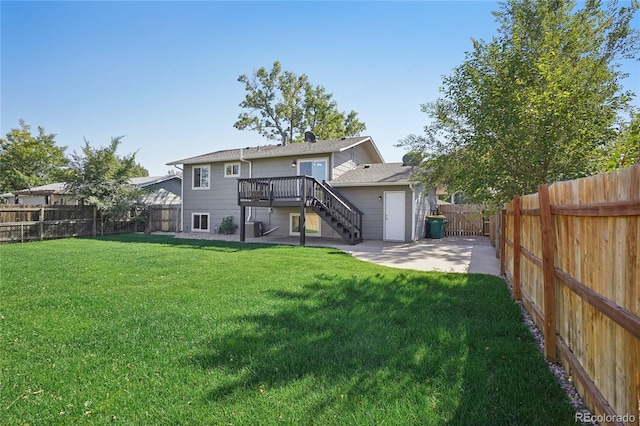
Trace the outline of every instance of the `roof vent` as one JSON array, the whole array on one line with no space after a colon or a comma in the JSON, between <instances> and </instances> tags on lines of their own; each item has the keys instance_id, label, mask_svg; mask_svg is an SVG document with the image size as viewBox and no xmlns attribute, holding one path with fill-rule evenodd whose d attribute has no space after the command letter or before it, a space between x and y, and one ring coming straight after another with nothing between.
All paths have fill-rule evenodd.
<instances>
[{"instance_id":1,"label":"roof vent","mask_svg":"<svg viewBox=\"0 0 640 426\"><path fill-rule=\"evenodd\" d=\"M362 167L365 169L370 168L370 164L366 164Z\"/></svg>"}]
</instances>

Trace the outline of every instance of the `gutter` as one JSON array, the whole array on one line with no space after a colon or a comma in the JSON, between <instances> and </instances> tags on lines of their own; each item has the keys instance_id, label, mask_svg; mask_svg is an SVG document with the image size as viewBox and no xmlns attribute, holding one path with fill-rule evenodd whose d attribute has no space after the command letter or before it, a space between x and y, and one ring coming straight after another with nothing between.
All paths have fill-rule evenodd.
<instances>
[{"instance_id":1,"label":"gutter","mask_svg":"<svg viewBox=\"0 0 640 426\"><path fill-rule=\"evenodd\" d=\"M399 181L391 182L393 181L385 182L361 182L347 183L333 182L329 181L330 184L335 187L366 187L389 186L407 186L407 185L411 187L411 182L407 181Z\"/></svg>"},{"instance_id":2,"label":"gutter","mask_svg":"<svg viewBox=\"0 0 640 426\"><path fill-rule=\"evenodd\" d=\"M182 172L181 181L181 193L180 214L180 221L179 232L183 232L184 218L184 170L179 167L176 165L173 166Z\"/></svg>"}]
</instances>

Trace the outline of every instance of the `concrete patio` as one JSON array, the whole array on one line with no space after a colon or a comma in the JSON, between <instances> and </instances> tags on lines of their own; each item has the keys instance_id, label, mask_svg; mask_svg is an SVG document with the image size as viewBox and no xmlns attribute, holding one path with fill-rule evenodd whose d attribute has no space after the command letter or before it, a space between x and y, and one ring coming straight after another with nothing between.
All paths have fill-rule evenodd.
<instances>
[{"instance_id":1,"label":"concrete patio","mask_svg":"<svg viewBox=\"0 0 640 426\"><path fill-rule=\"evenodd\" d=\"M422 239L416 242L406 243L385 242L378 240L366 240L362 243L355 245L346 244L343 240L310 237L306 237L306 245L314 247L332 247L343 251L361 260L401 269L410 269L424 271L474 273L481 273L499 276L499 260L496 256L496 252L488 237L476 236L468 237L447 237L440 239ZM246 238L246 243L267 243L276 244L299 245L299 237L277 237L264 236L255 238ZM230 241L238 241L238 235L225 236L217 234L189 233L177 233L176 238L193 238L222 239Z\"/></svg>"},{"instance_id":2,"label":"concrete patio","mask_svg":"<svg viewBox=\"0 0 640 426\"><path fill-rule=\"evenodd\" d=\"M471 273L481 273L499 276L499 260L496 256L496 251L487 237L447 237L439 240L431 239L424 239L410 243L398 243L373 240L366 240L362 243L355 245L343 244L342 240L306 238L306 246L332 247L339 249L361 260L396 268L426 271ZM247 239L247 242L265 242L298 245L300 240L296 237L271 238L260 237Z\"/></svg>"}]
</instances>

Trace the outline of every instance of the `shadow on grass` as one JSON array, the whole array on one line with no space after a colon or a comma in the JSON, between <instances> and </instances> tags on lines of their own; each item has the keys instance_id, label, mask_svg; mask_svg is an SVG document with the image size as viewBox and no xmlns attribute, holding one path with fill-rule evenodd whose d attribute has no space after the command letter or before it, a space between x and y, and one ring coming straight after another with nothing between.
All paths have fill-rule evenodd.
<instances>
[{"instance_id":1,"label":"shadow on grass","mask_svg":"<svg viewBox=\"0 0 640 426\"><path fill-rule=\"evenodd\" d=\"M221 250L229 252L235 252L255 250L270 247L275 247L286 248L292 246L284 245L278 245L262 243L252 243L202 239L196 239L176 238L171 235L167 235L131 233L125 234L115 234L104 236L94 238L100 240L127 243L135 243L156 244L180 248L191 249L200 249Z\"/></svg>"},{"instance_id":2,"label":"shadow on grass","mask_svg":"<svg viewBox=\"0 0 640 426\"><path fill-rule=\"evenodd\" d=\"M343 419L373 420L364 411L378 410L388 421L395 418L395 423L512 424L570 424L572 410L542 360L528 331L522 324L518 309L510 300L502 279L483 275L401 273L358 278L318 275L298 291L272 290L270 294L274 308L270 311L236 317L234 331L205 335L201 346L183 362L220 374L221 378L208 394L209 402L246 405L261 392L275 392L287 399L283 405L296 407L305 422L326 423L330 418L329 413L340 413ZM400 419L395 417L394 410L399 410Z\"/></svg>"}]
</instances>

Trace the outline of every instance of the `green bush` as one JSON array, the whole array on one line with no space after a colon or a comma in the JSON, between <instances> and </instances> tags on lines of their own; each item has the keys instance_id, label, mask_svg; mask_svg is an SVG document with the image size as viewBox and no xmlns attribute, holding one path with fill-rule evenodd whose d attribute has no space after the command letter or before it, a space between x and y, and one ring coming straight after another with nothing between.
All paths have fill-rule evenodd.
<instances>
[{"instance_id":1,"label":"green bush","mask_svg":"<svg viewBox=\"0 0 640 426\"><path fill-rule=\"evenodd\" d=\"M219 229L221 234L234 234L238 226L239 225L237 225L233 223L233 219L232 215L227 217L223 218Z\"/></svg>"}]
</instances>

